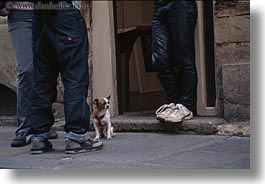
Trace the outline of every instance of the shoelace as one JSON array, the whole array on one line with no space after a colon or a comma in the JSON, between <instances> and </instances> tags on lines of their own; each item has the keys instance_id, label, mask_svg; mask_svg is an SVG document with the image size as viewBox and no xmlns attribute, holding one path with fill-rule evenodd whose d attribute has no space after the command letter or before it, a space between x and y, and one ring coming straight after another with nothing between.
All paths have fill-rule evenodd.
<instances>
[{"instance_id":1,"label":"shoelace","mask_svg":"<svg viewBox=\"0 0 265 184\"><path fill-rule=\"evenodd\" d=\"M174 114L176 114L180 113L181 115L185 114L185 112L182 105L181 104L177 104L176 106L176 110Z\"/></svg>"},{"instance_id":2,"label":"shoelace","mask_svg":"<svg viewBox=\"0 0 265 184\"><path fill-rule=\"evenodd\" d=\"M165 104L161 106L156 112L156 114L159 114L165 110L163 109L165 109L170 105L167 104Z\"/></svg>"},{"instance_id":3,"label":"shoelace","mask_svg":"<svg viewBox=\"0 0 265 184\"><path fill-rule=\"evenodd\" d=\"M170 114L175 115L179 113L180 110L181 112L181 109L178 103L175 107L175 108L172 109L173 112Z\"/></svg>"}]
</instances>

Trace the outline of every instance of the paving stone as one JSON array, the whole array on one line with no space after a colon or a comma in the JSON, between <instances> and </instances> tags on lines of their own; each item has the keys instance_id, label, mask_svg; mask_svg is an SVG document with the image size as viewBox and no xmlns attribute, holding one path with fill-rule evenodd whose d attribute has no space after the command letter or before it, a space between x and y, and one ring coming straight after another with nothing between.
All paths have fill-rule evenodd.
<instances>
[{"instance_id":1,"label":"paving stone","mask_svg":"<svg viewBox=\"0 0 265 184\"><path fill-rule=\"evenodd\" d=\"M222 135L239 136L250 136L251 132L250 125L250 121L246 121L242 122L236 122L228 123L220 125L217 126L217 135Z\"/></svg>"},{"instance_id":2,"label":"paving stone","mask_svg":"<svg viewBox=\"0 0 265 184\"><path fill-rule=\"evenodd\" d=\"M169 168L180 168L185 169L183 168L198 169L208 169L213 168L225 162L236 160L237 158L241 158L242 154L231 154L215 152L203 152L188 151L180 153L174 155L163 157L160 158L153 161L151 161L151 163L165 165ZM231 167L235 169L241 167L231 166L230 164L230 169ZM222 168L225 169L225 166Z\"/></svg>"},{"instance_id":3,"label":"paving stone","mask_svg":"<svg viewBox=\"0 0 265 184\"><path fill-rule=\"evenodd\" d=\"M246 156L245 156L241 159L228 162L225 162L220 164L213 167L215 169L221 169L225 168L228 169L250 169L250 156L248 155Z\"/></svg>"},{"instance_id":4,"label":"paving stone","mask_svg":"<svg viewBox=\"0 0 265 184\"><path fill-rule=\"evenodd\" d=\"M225 139L211 145L203 147L196 149L196 151L200 151L217 152L224 152L228 154L231 153L239 153L246 154L250 153L250 139L245 137L241 138L235 137L230 137L232 138Z\"/></svg>"}]
</instances>

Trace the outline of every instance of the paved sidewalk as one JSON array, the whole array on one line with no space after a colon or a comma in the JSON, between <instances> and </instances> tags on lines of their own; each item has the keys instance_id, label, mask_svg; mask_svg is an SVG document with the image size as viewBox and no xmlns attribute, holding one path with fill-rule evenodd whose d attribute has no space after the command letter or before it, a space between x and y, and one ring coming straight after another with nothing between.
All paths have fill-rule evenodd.
<instances>
[{"instance_id":1,"label":"paved sidewalk","mask_svg":"<svg viewBox=\"0 0 265 184\"><path fill-rule=\"evenodd\" d=\"M156 169L165 168L199 168L212 169L210 168L223 169L229 168L236 169L250 169L250 137L236 137L209 135L187 135L167 134L145 133L119 133L111 140L102 140L104 144L104 149L98 152L73 155L66 155L64 152L64 132L59 132L59 138L55 140L51 140L55 149L51 152L39 155L30 155L30 145L18 148L11 148L10 143L14 135L15 127L2 127L0 130L0 168L30 168L53 169L69 169L92 168L152 168ZM94 137L94 131L90 134Z\"/></svg>"}]
</instances>

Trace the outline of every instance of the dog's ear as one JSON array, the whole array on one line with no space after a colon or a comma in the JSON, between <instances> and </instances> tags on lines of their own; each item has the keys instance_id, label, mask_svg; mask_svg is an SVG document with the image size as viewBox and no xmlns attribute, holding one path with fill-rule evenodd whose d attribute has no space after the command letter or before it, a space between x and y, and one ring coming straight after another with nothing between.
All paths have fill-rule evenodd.
<instances>
[{"instance_id":1,"label":"dog's ear","mask_svg":"<svg viewBox=\"0 0 265 184\"><path fill-rule=\"evenodd\" d=\"M99 104L99 100L97 99L96 98L93 102L94 105L98 105Z\"/></svg>"},{"instance_id":2,"label":"dog's ear","mask_svg":"<svg viewBox=\"0 0 265 184\"><path fill-rule=\"evenodd\" d=\"M111 96L110 94L107 98L110 102L110 100Z\"/></svg>"}]
</instances>

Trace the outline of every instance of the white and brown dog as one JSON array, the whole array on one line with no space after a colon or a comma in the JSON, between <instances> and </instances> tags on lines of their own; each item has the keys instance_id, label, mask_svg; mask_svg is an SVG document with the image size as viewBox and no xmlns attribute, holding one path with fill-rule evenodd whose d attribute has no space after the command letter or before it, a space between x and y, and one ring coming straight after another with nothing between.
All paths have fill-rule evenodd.
<instances>
[{"instance_id":1,"label":"white and brown dog","mask_svg":"<svg viewBox=\"0 0 265 184\"><path fill-rule=\"evenodd\" d=\"M108 140L112 139L113 134L114 135L113 131L113 127L111 126L110 115L109 109L110 105L109 103L111 96L109 96L106 98L103 97L99 99L95 99L93 102L94 107L95 107L93 111L93 121L96 134L96 136L94 140L98 140L102 137L106 137Z\"/></svg>"}]
</instances>

